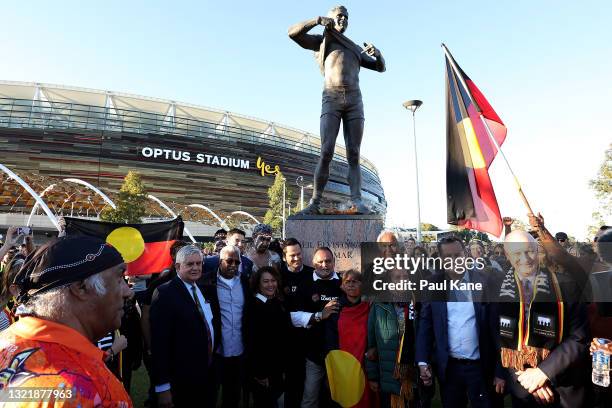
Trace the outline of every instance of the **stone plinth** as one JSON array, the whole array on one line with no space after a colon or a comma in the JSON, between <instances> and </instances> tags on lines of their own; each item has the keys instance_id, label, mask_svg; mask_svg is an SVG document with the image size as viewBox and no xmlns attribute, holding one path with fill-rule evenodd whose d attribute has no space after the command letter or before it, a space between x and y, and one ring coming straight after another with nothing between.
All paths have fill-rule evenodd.
<instances>
[{"instance_id":1,"label":"stone plinth","mask_svg":"<svg viewBox=\"0 0 612 408\"><path fill-rule=\"evenodd\" d=\"M350 269L360 270L361 266L360 246L361 242L374 242L383 228L384 221L380 215L301 215L297 214L288 218L286 225L286 238L294 237L302 243L304 263L311 266L313 253L315 247L324 246L330 247L334 253L336 261L336 270L341 272Z\"/></svg>"}]
</instances>

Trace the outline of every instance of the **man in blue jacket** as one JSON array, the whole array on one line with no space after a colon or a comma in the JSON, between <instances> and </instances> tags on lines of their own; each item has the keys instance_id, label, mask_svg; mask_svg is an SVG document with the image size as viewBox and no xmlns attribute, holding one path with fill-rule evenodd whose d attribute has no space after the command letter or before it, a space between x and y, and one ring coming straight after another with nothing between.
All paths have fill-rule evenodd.
<instances>
[{"instance_id":1,"label":"man in blue jacket","mask_svg":"<svg viewBox=\"0 0 612 408\"><path fill-rule=\"evenodd\" d=\"M248 278L251 276L253 264L250 259L243 255L244 249L245 232L239 229L235 228L228 231L226 240L228 246L236 246L240 251L240 263L238 269L238 275ZM204 261L204 275L214 273L218 270L220 257L219 255L206 257Z\"/></svg>"},{"instance_id":2,"label":"man in blue jacket","mask_svg":"<svg viewBox=\"0 0 612 408\"><path fill-rule=\"evenodd\" d=\"M494 377L502 378L501 367L497 364L493 337L494 331L490 317L489 306L481 301L482 292L474 290L448 290L434 295L441 300L424 302L420 313L416 344L416 360L419 366L420 377L426 386L431 383L432 373L432 360L441 388L443 407L466 407L468 398L472 407L488 407L492 405L492 386ZM488 278L482 270L465 268L465 249L463 242L456 237L442 239L438 244L438 252L446 267L452 259L452 267L432 277L432 281L440 283L446 281L447 289L451 288L450 282L454 280L464 283L482 283L483 289L488 285Z\"/></svg>"}]
</instances>

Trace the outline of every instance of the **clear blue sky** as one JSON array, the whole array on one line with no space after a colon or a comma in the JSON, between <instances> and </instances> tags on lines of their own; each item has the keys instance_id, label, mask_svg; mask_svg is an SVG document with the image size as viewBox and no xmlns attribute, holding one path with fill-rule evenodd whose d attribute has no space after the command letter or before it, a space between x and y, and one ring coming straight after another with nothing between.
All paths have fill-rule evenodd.
<instances>
[{"instance_id":1,"label":"clear blue sky","mask_svg":"<svg viewBox=\"0 0 612 408\"><path fill-rule=\"evenodd\" d=\"M445 127L443 54L439 43L445 42L465 72L475 81L509 128L504 150L522 182L534 209L541 211L552 231L565 230L576 237L584 237L596 203L588 186L603 158L603 151L612 140L609 128L609 103L612 99L612 65L609 24L612 8L609 2L516 1L512 2L471 1L344 1L350 13L347 35L356 42L373 42L384 54L388 68L384 74L363 70L360 77L366 112L366 131L361 152L378 166L389 204L388 224L412 226L416 224L415 185L411 119L400 104L406 99L423 99L424 105L417 115L417 126L421 188L422 220L445 227ZM113 1L95 2L69 1L30 1L5 4L0 20L0 79L55 83L132 93L210 106L281 123L317 134L322 80L311 52L299 48L285 35L290 24L326 13L334 1L289 2L285 1ZM490 170L503 215L526 217L505 166L498 157Z\"/></svg>"}]
</instances>

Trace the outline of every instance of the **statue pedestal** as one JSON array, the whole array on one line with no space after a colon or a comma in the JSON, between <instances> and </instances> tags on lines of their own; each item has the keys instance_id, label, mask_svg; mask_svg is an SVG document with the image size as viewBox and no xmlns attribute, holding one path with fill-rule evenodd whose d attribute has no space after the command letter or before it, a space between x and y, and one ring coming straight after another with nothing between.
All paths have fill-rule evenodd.
<instances>
[{"instance_id":1,"label":"statue pedestal","mask_svg":"<svg viewBox=\"0 0 612 408\"><path fill-rule=\"evenodd\" d=\"M301 242L304 262L307 266L312 264L313 250L320 246L327 246L335 253L335 270L341 272L352 268L361 271L361 258L360 247L362 242L375 242L378 235L383 230L384 222L380 215L304 215L296 214L288 218L286 224L286 238L294 237Z\"/></svg>"}]
</instances>

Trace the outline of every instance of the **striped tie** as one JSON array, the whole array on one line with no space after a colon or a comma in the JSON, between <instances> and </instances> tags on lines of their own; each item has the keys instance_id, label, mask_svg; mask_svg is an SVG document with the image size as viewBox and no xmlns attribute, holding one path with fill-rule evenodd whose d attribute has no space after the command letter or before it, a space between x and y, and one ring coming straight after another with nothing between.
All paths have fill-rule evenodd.
<instances>
[{"instance_id":1,"label":"striped tie","mask_svg":"<svg viewBox=\"0 0 612 408\"><path fill-rule=\"evenodd\" d=\"M208 349L208 362L210 367L212 361L213 354L212 345L212 340L210 332L206 318L201 304L197 295L196 285L192 283L191 288L194 300L196 304L198 311L201 316L203 320L206 333L207 337Z\"/></svg>"}]
</instances>

